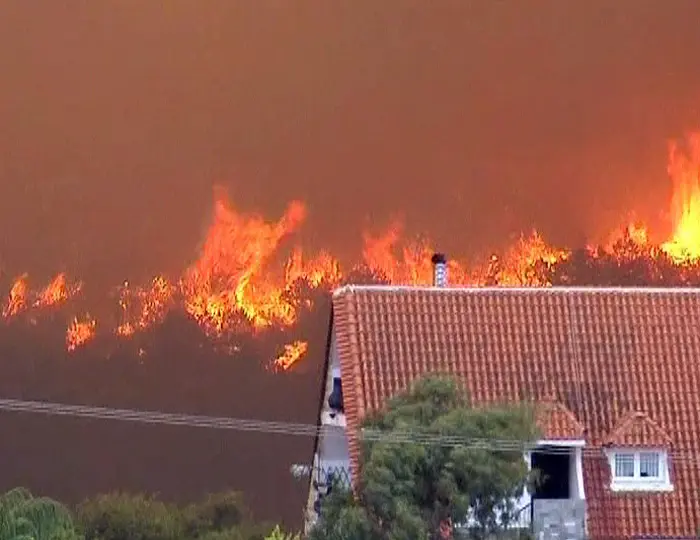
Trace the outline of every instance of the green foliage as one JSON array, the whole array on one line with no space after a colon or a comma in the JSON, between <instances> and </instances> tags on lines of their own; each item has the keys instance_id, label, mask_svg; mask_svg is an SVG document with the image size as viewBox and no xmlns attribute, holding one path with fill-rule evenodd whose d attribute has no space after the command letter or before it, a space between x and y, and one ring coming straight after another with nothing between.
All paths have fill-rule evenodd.
<instances>
[{"instance_id":1,"label":"green foliage","mask_svg":"<svg viewBox=\"0 0 700 540\"><path fill-rule=\"evenodd\" d=\"M301 536L297 533L298 534L284 533L280 528L278 524L265 538L265 540L301 540Z\"/></svg>"},{"instance_id":2,"label":"green foliage","mask_svg":"<svg viewBox=\"0 0 700 540\"><path fill-rule=\"evenodd\" d=\"M0 496L0 540L78 540L79 537L74 526L71 514L66 507L53 500L46 498L35 498L27 489L17 488Z\"/></svg>"},{"instance_id":3,"label":"green foliage","mask_svg":"<svg viewBox=\"0 0 700 540\"><path fill-rule=\"evenodd\" d=\"M203 501L187 506L183 511L185 531L185 538L196 538L210 540L263 540L270 527L265 524L257 524L253 522L252 516L245 504L242 495L236 492L225 492L207 496Z\"/></svg>"},{"instance_id":4,"label":"green foliage","mask_svg":"<svg viewBox=\"0 0 700 540\"><path fill-rule=\"evenodd\" d=\"M185 521L185 532L188 537L197 538L209 533L223 531L237 527L249 520L248 512L245 508L240 494L234 492L209 495L204 501L190 505L184 509L183 514Z\"/></svg>"},{"instance_id":5,"label":"green foliage","mask_svg":"<svg viewBox=\"0 0 700 540\"><path fill-rule=\"evenodd\" d=\"M537 439L533 411L526 406L509 406L485 408L472 408L467 397L452 378L430 376L417 382L411 390L392 399L386 409L367 418L364 428L386 432L387 438L377 441L365 440L356 498L336 486L324 501L319 522L310 534L312 540L361 540L439 538L441 525L448 523L464 523L470 515L475 525L470 532L475 537L485 537L500 531L516 511L512 501L521 495L528 482L528 470L521 450L509 450L516 442L531 441ZM467 444L457 445L408 443L389 440L392 433L409 433L432 437L453 437L466 441L500 441L501 445Z\"/></svg>"},{"instance_id":6,"label":"green foliage","mask_svg":"<svg viewBox=\"0 0 700 540\"><path fill-rule=\"evenodd\" d=\"M0 496L0 540L264 540L272 529L273 540L299 540L298 536L283 536L280 530L264 524L255 524L240 494L233 492L210 495L200 502L183 507L163 502L151 496L116 493L100 495L84 502L77 507L75 514L75 523L70 511L59 503L45 498L35 498L25 489L17 488Z\"/></svg>"},{"instance_id":7,"label":"green foliage","mask_svg":"<svg viewBox=\"0 0 700 540\"><path fill-rule=\"evenodd\" d=\"M371 521L366 510L350 492L335 485L330 495L323 500L320 520L309 533L309 540L374 540L379 538L375 526ZM418 535L414 538L424 538L426 535Z\"/></svg>"},{"instance_id":8,"label":"green foliage","mask_svg":"<svg viewBox=\"0 0 700 540\"><path fill-rule=\"evenodd\" d=\"M173 540L183 537L183 519L177 507L144 495L132 495L121 493L113 493L98 496L83 503L77 509L77 518L84 532L85 540L120 540L127 539L134 540Z\"/></svg>"},{"instance_id":9,"label":"green foliage","mask_svg":"<svg viewBox=\"0 0 700 540\"><path fill-rule=\"evenodd\" d=\"M232 492L211 495L202 501L182 507L160 501L153 497L117 493L99 496L80 505L77 510L77 517L85 535L85 540L179 540L183 539L212 540L263 540L270 527L254 524L240 494Z\"/></svg>"}]
</instances>

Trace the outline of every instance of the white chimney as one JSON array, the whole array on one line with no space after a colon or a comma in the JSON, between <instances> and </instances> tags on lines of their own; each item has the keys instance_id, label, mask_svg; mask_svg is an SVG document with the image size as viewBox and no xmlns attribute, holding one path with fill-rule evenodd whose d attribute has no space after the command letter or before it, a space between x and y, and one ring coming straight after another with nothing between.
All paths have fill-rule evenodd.
<instances>
[{"instance_id":1,"label":"white chimney","mask_svg":"<svg viewBox=\"0 0 700 540\"><path fill-rule=\"evenodd\" d=\"M435 253L431 259L434 268L433 277L433 285L436 287L447 287L447 259L445 254L439 253Z\"/></svg>"}]
</instances>

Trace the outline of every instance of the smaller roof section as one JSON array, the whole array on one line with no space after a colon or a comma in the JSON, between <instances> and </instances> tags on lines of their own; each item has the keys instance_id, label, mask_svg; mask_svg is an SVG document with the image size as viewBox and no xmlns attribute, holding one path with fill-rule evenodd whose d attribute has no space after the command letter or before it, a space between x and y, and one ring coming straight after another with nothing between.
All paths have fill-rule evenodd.
<instances>
[{"instance_id":1,"label":"smaller roof section","mask_svg":"<svg viewBox=\"0 0 700 540\"><path fill-rule=\"evenodd\" d=\"M539 402L536 406L536 419L537 425L542 433L542 437L546 440L583 440L585 436L585 429L575 416L566 406L559 402L551 400L546 400Z\"/></svg>"},{"instance_id":2,"label":"smaller roof section","mask_svg":"<svg viewBox=\"0 0 700 540\"><path fill-rule=\"evenodd\" d=\"M651 419L647 413L640 411L634 411L622 416L613 429L603 441L604 445L609 446L632 447L650 447L663 448L668 447L672 444L672 440L666 431L657 423Z\"/></svg>"}]
</instances>

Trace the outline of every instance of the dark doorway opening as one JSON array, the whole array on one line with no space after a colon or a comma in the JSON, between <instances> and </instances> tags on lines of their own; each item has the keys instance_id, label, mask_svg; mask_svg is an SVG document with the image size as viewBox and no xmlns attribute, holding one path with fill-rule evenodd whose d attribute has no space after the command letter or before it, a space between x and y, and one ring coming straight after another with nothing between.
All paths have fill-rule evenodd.
<instances>
[{"instance_id":1,"label":"dark doorway opening","mask_svg":"<svg viewBox=\"0 0 700 540\"><path fill-rule=\"evenodd\" d=\"M572 458L570 449L561 447L538 447L531 455L531 467L538 472L538 481L534 487L532 499L568 499L570 495L570 467Z\"/></svg>"}]
</instances>

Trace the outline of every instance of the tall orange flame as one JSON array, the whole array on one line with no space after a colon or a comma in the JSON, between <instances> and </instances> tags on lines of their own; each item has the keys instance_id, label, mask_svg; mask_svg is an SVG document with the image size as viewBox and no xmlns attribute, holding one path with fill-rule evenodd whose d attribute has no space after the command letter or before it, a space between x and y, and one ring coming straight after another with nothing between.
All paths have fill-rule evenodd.
<instances>
[{"instance_id":1,"label":"tall orange flame","mask_svg":"<svg viewBox=\"0 0 700 540\"><path fill-rule=\"evenodd\" d=\"M220 333L237 324L238 317L243 316L256 327L266 326L273 322L292 324L295 314L291 306L282 299L282 290L267 278L262 271L283 238L296 230L305 217L305 206L299 202L291 203L280 222L267 224L262 217L238 215L222 195L216 201L214 219L210 228L199 259L187 271L180 284L185 297L187 311L210 331Z\"/></svg>"},{"instance_id":2,"label":"tall orange flame","mask_svg":"<svg viewBox=\"0 0 700 540\"><path fill-rule=\"evenodd\" d=\"M681 152L677 143L671 143L669 158L668 173L673 182L673 194L671 202L671 215L673 223L673 233L671 238L666 242L662 244L662 249L678 262L700 259L700 132L688 137L688 152L687 156Z\"/></svg>"}]
</instances>

